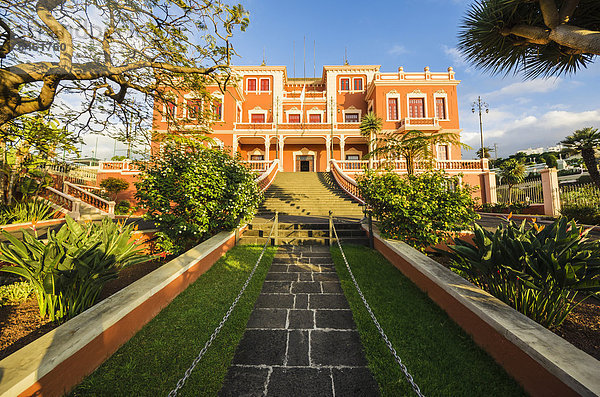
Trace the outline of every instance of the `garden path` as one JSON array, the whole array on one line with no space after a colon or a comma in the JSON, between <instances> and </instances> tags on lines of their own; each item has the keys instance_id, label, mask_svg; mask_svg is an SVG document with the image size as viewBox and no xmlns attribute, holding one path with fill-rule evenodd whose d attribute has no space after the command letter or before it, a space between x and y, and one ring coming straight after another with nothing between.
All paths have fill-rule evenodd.
<instances>
[{"instance_id":1,"label":"garden path","mask_svg":"<svg viewBox=\"0 0 600 397\"><path fill-rule=\"evenodd\" d=\"M378 386L369 370L348 302L343 293L328 247L311 245L279 247L233 360L220 393L221 396L257 395L302 396L379 395Z\"/></svg>"}]
</instances>

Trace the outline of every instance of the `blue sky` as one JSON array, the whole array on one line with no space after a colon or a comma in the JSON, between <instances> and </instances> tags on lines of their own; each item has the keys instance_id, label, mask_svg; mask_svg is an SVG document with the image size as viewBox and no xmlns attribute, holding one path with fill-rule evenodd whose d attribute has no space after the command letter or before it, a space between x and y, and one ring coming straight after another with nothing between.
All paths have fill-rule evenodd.
<instances>
[{"instance_id":1,"label":"blue sky","mask_svg":"<svg viewBox=\"0 0 600 397\"><path fill-rule=\"evenodd\" d=\"M296 47L296 77L303 75L303 41L306 36L306 75L313 76L313 43L316 39L316 74L320 76L323 65L341 64L347 47L349 64L379 64L382 71L396 71L399 66L404 66L405 71L422 71L426 65L433 71L446 71L448 66L453 66L459 81L459 107L463 141L477 149L479 145L479 119L471 113L471 104L480 94L490 107L490 113L484 116L484 138L486 147L498 143L498 156L506 156L520 149L553 145L576 129L588 126L600 127L600 106L598 98L600 75L600 61L573 76L549 79L524 80L519 76L495 76L484 74L465 63L456 50L457 34L463 16L470 2L462 0L378 1L317 1L247 0L241 2L250 13L250 25L246 32L236 33L234 45L241 58L234 59L235 65L253 65L262 63L264 48L268 65L287 65L289 76L293 74L293 42ZM95 143L95 137L89 136L85 152L89 154ZM100 157L106 150L111 156L113 147L111 143L99 150ZM474 158L474 150L463 152L463 158Z\"/></svg>"}]
</instances>

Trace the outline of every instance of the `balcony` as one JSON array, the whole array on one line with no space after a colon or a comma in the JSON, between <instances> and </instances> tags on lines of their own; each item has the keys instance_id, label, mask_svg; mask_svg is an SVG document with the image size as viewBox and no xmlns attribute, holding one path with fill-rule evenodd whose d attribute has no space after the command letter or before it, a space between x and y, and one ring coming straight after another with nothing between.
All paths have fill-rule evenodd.
<instances>
[{"instance_id":1,"label":"balcony","mask_svg":"<svg viewBox=\"0 0 600 397\"><path fill-rule=\"evenodd\" d=\"M439 120L437 117L421 118L412 118L408 117L399 121L398 126L398 131L402 132L403 131L417 130L424 131L439 131L441 128L439 124Z\"/></svg>"},{"instance_id":2,"label":"balcony","mask_svg":"<svg viewBox=\"0 0 600 397\"><path fill-rule=\"evenodd\" d=\"M273 128L273 123L235 123L234 125L234 129L239 130L272 130Z\"/></svg>"}]
</instances>

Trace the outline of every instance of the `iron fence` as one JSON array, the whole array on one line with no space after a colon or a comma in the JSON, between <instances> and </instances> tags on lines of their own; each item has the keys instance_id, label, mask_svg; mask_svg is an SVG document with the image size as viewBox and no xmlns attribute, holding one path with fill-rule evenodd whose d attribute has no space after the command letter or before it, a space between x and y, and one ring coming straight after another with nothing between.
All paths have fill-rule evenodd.
<instances>
[{"instance_id":1,"label":"iron fence","mask_svg":"<svg viewBox=\"0 0 600 397\"><path fill-rule=\"evenodd\" d=\"M522 183L511 186L507 185L498 185L496 188L497 199L498 203L509 203L522 202L534 204L544 203L541 178L537 178L528 180Z\"/></svg>"},{"instance_id":2,"label":"iron fence","mask_svg":"<svg viewBox=\"0 0 600 397\"><path fill-rule=\"evenodd\" d=\"M596 206L600 205L600 189L592 183L588 183L586 184L569 184L560 186L560 196L561 206Z\"/></svg>"}]
</instances>

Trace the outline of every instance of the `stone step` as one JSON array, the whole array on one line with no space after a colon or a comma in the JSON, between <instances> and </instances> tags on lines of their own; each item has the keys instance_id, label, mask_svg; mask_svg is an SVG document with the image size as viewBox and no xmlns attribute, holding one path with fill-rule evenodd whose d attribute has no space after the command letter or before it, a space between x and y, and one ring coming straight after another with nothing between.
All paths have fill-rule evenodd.
<instances>
[{"instance_id":1,"label":"stone step","mask_svg":"<svg viewBox=\"0 0 600 397\"><path fill-rule=\"evenodd\" d=\"M329 230L329 225L327 221L323 223L278 223L278 230ZM338 231L343 230L362 230L361 223L342 223L334 222L335 227ZM270 231L272 227L272 223L271 222L267 223L252 223L248 225L248 230L266 230Z\"/></svg>"},{"instance_id":2,"label":"stone step","mask_svg":"<svg viewBox=\"0 0 600 397\"><path fill-rule=\"evenodd\" d=\"M329 230L316 230L302 229L300 230L279 230L278 235L277 233L278 238L305 237L329 237ZM360 230L338 230L338 235L341 237L361 237L365 235L364 231ZM248 230L243 233L243 237L268 237L270 230Z\"/></svg>"},{"instance_id":3,"label":"stone step","mask_svg":"<svg viewBox=\"0 0 600 397\"><path fill-rule=\"evenodd\" d=\"M305 238L284 238L278 239L279 244L292 245L329 245L329 238L303 237ZM269 241L266 237L248 237L242 236L238 243L242 245L261 245ZM343 243L347 244L362 245L369 246L369 239L365 237L349 237L347 238L342 238ZM270 244L275 245L274 239L270 239Z\"/></svg>"}]
</instances>

